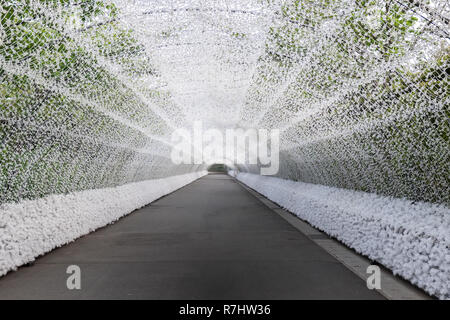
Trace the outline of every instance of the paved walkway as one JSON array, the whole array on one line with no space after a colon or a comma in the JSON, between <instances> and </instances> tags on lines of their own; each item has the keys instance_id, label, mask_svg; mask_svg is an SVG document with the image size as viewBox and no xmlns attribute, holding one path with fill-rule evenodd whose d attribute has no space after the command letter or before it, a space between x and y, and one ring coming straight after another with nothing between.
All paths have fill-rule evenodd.
<instances>
[{"instance_id":1,"label":"paved walkway","mask_svg":"<svg viewBox=\"0 0 450 320\"><path fill-rule=\"evenodd\" d=\"M32 266L24 267L0 279L0 299L12 298L53 299L236 299L384 299L378 293L367 289L365 282L262 203L231 178L224 175L209 175L133 213L114 224L81 238L38 259ZM81 268L81 290L68 290L66 286L66 267L76 264Z\"/></svg>"}]
</instances>

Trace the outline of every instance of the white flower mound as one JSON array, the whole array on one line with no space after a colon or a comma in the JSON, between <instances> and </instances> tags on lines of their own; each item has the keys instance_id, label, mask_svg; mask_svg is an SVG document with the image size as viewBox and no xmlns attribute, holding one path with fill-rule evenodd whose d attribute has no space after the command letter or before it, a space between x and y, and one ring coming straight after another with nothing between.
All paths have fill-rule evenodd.
<instances>
[{"instance_id":1,"label":"white flower mound","mask_svg":"<svg viewBox=\"0 0 450 320\"><path fill-rule=\"evenodd\" d=\"M110 223L155 200L178 189L207 174L206 171L197 172L160 179L149 180L122 185L117 187L89 190L71 193L66 195L51 195L43 198L2 205L0 209L0 276L22 265L32 261L37 257L57 247L61 246Z\"/></svg>"},{"instance_id":2,"label":"white flower mound","mask_svg":"<svg viewBox=\"0 0 450 320\"><path fill-rule=\"evenodd\" d=\"M341 241L358 252L382 264L407 280L442 299L450 299L450 209L443 205L422 202L414 203L408 200L381 196L376 194L343 189L245 173L229 172L237 179L316 227Z\"/></svg>"}]
</instances>

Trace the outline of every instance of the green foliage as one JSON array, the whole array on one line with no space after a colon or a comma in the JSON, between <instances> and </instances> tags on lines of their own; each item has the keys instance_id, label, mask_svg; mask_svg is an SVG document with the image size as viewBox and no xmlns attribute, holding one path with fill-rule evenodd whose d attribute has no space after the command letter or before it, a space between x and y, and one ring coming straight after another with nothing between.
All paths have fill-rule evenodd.
<instances>
[{"instance_id":1,"label":"green foliage","mask_svg":"<svg viewBox=\"0 0 450 320\"><path fill-rule=\"evenodd\" d=\"M270 88L273 95L283 86L284 90L277 100L272 101L276 106L264 115L267 122L276 124L302 114L313 114L286 131L284 137L296 137L300 146L302 139L312 142L282 154L282 160L291 163L280 175L287 178L360 190L420 200L448 202L450 197L445 191L450 184L448 158L442 155L448 153L449 119L449 45L444 40L440 52L430 56L436 46L434 36L424 23L420 23L416 11L395 1L357 0L353 1L331 0L285 2L279 14L279 25L270 29L266 47L266 55L259 68L258 79L259 86ZM425 48L409 58L408 53L415 52L418 40ZM292 165L293 157L303 165ZM256 105L265 99L254 99ZM255 90L254 95L265 96Z\"/></svg>"},{"instance_id":2,"label":"green foliage","mask_svg":"<svg viewBox=\"0 0 450 320\"><path fill-rule=\"evenodd\" d=\"M1 130L0 161L2 168L0 175L1 202L40 197L44 195L119 184L124 179L121 168L125 168L136 155L135 151L122 147L127 145L142 146L148 143L148 137L141 132L126 125L127 120L144 124L161 122L157 115L150 112L146 102L120 79L120 74L109 67L109 63L120 66L121 72L134 79L146 75L158 76L142 44L138 43L132 31L119 24L116 20L118 12L114 5L103 1L83 0L76 2L65 0L57 1L41 0L37 1L5 1L1 3L0 17L2 30L0 46L0 112ZM155 125L148 131L157 134L163 129L161 125ZM156 92L148 96L149 101L161 99ZM108 164L108 154L114 155L119 160ZM80 39L90 39L90 46ZM148 178L148 173L137 179Z\"/></svg>"}]
</instances>

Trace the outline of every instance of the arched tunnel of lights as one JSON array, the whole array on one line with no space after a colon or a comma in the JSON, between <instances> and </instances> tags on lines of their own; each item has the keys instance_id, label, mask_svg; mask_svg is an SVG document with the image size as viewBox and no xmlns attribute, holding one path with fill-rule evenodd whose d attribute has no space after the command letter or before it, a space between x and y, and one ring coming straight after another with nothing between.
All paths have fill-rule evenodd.
<instances>
[{"instance_id":1,"label":"arched tunnel of lights","mask_svg":"<svg viewBox=\"0 0 450 320\"><path fill-rule=\"evenodd\" d=\"M260 166L234 162L232 175L356 250L381 263L430 293L443 298L450 297L449 125L450 7L446 0L318 0L314 1L248 0L207 1L203 0L78 0L5 0L0 3L0 191L0 274L4 274L39 255L108 223L205 174L208 164L176 164L171 161L171 134L178 128L190 129L200 120L205 128L221 130L232 128L279 130L279 170L275 177L258 175Z\"/></svg>"}]
</instances>

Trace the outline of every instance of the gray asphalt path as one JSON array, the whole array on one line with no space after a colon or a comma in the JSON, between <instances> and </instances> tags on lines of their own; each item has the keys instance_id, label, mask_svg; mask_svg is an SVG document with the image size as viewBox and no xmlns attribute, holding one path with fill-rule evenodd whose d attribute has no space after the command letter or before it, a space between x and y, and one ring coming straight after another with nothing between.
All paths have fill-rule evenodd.
<instances>
[{"instance_id":1,"label":"gray asphalt path","mask_svg":"<svg viewBox=\"0 0 450 320\"><path fill-rule=\"evenodd\" d=\"M21 268L0 279L0 299L241 299L384 299L379 293L367 289L365 282L262 203L232 179L224 175L209 175L135 212L113 224L81 238L40 258L31 266ZM81 290L68 290L66 286L67 277L66 270L69 265L78 265L81 270Z\"/></svg>"}]
</instances>

